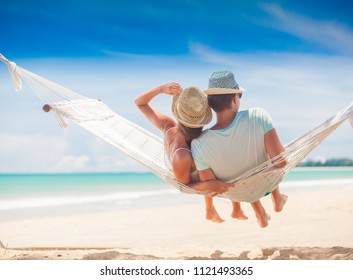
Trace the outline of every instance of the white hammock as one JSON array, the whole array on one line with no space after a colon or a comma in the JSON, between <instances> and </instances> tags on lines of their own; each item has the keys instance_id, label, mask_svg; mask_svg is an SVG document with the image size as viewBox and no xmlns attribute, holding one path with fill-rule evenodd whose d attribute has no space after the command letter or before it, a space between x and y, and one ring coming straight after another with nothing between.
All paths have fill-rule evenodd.
<instances>
[{"instance_id":1,"label":"white hammock","mask_svg":"<svg viewBox=\"0 0 353 280\"><path fill-rule=\"evenodd\" d=\"M179 189L182 193L210 195L206 192L199 192L175 180L172 173L166 166L164 160L164 149L162 139L117 114L101 101L87 98L61 86L43 78L20 67L8 60L0 54L0 59L7 64L17 91L22 87L21 78L25 80L37 95L46 103L51 105L61 127L67 127L65 119L70 119L91 132L122 151L145 166L152 172ZM349 119L353 127L353 104L340 111L317 127L285 146L286 151L272 159L252 169L231 181L236 186L219 196L236 201L252 202L256 201L267 193L272 191L282 180L283 176L287 174L344 121ZM283 168L276 168L275 165L279 163L285 159L289 163Z\"/></svg>"}]
</instances>

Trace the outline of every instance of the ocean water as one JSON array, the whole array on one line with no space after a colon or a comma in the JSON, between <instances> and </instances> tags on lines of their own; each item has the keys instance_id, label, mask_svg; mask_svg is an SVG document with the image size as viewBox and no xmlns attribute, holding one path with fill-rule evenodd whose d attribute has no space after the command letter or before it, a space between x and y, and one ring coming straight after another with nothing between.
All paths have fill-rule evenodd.
<instances>
[{"instance_id":1,"label":"ocean water","mask_svg":"<svg viewBox=\"0 0 353 280\"><path fill-rule=\"evenodd\" d=\"M200 203L202 196L181 194L178 190L164 182L163 180L151 173L116 173L102 174L0 174L0 222L17 219L43 217L51 215L69 215L82 213L123 210L147 207L157 207L169 205L177 205L191 203ZM310 190L321 188L353 187L353 168L297 168L285 177L280 188L287 193Z\"/></svg>"}]
</instances>

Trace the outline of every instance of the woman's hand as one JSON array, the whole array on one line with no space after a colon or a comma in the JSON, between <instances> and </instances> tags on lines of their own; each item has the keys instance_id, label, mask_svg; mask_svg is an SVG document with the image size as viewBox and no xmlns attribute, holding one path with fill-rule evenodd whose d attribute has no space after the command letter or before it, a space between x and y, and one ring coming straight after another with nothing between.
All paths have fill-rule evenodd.
<instances>
[{"instance_id":1,"label":"woman's hand","mask_svg":"<svg viewBox=\"0 0 353 280\"><path fill-rule=\"evenodd\" d=\"M228 189L233 185L219 181L215 181L214 185L212 186L211 191L217 194L222 194L228 191Z\"/></svg>"},{"instance_id":2,"label":"woman's hand","mask_svg":"<svg viewBox=\"0 0 353 280\"><path fill-rule=\"evenodd\" d=\"M165 84L161 86L161 90L162 92L172 96L179 95L183 90L179 83L174 82L170 82L170 83Z\"/></svg>"},{"instance_id":3,"label":"woman's hand","mask_svg":"<svg viewBox=\"0 0 353 280\"><path fill-rule=\"evenodd\" d=\"M182 92L182 88L179 83L174 82L170 82L156 87L148 90L142 93L138 96L135 99L135 104L138 106L143 106L148 105L150 101L158 95L161 94L165 94L163 93L173 96L178 95Z\"/></svg>"}]
</instances>

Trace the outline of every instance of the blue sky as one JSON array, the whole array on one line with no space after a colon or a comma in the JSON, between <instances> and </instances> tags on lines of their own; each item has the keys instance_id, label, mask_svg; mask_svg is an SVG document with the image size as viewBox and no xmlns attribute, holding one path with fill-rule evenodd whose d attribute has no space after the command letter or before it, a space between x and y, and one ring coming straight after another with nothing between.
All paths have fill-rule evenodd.
<instances>
[{"instance_id":1,"label":"blue sky","mask_svg":"<svg viewBox=\"0 0 353 280\"><path fill-rule=\"evenodd\" d=\"M118 113L154 132L158 133L142 116L135 107L133 101L135 96L147 88L170 81L180 82L184 87L194 85L205 89L208 76L214 70L230 70L234 72L238 81L247 91L242 101L242 108L263 107L271 113L283 143L287 143L309 130L353 101L353 18L351 14L353 3L345 1L179 1L35 1L2 0L0 10L0 53L25 68L89 97L102 99ZM140 166L93 136L74 125L65 130L58 128L52 115L41 113L41 104L26 87L22 93L15 93L5 65L0 65L0 92L2 99L0 106L0 172L83 172L144 171ZM312 153L311 158L353 157L353 132L347 122ZM170 98L161 95L153 104L166 113L170 113Z\"/></svg>"},{"instance_id":2,"label":"blue sky","mask_svg":"<svg viewBox=\"0 0 353 280\"><path fill-rule=\"evenodd\" d=\"M2 6L0 11L2 42L2 51L13 57L77 57L108 56L110 51L144 54L159 54L172 55L189 53L189 45L193 42L200 42L215 49L231 52L283 51L332 54L339 52L352 54L351 48L340 45L348 40L346 36L352 32L352 16L353 4L349 1L240 1L234 0L204 1L200 0L170 1L109 1L105 0L69 1L45 1L1 0Z\"/></svg>"}]
</instances>

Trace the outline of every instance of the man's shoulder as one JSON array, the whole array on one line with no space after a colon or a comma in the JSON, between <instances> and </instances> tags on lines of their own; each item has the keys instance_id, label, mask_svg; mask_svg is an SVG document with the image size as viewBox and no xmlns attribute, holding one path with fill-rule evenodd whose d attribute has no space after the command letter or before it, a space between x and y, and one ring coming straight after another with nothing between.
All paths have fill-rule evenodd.
<instances>
[{"instance_id":1,"label":"man's shoulder","mask_svg":"<svg viewBox=\"0 0 353 280\"><path fill-rule=\"evenodd\" d=\"M251 108L247 111L250 111L248 112L252 114L257 113L263 113L263 112L267 113L267 112L264 108L260 107L254 107L252 108Z\"/></svg>"},{"instance_id":2,"label":"man's shoulder","mask_svg":"<svg viewBox=\"0 0 353 280\"><path fill-rule=\"evenodd\" d=\"M274 124L272 119L270 115L265 109L258 107L252 109L250 115L250 119L252 123L254 123L263 128L264 133L266 133L274 127Z\"/></svg>"},{"instance_id":3,"label":"man's shoulder","mask_svg":"<svg viewBox=\"0 0 353 280\"><path fill-rule=\"evenodd\" d=\"M271 116L269 114L264 108L260 107L255 107L250 109L249 110L249 117L254 119L267 117Z\"/></svg>"}]
</instances>

